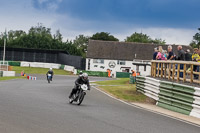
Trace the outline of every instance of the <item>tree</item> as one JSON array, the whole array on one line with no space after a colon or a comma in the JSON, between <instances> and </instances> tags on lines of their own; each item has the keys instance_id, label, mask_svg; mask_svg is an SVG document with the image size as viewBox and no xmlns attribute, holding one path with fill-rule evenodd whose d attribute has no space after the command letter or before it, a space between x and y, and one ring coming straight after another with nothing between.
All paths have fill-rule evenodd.
<instances>
[{"instance_id":1,"label":"tree","mask_svg":"<svg viewBox=\"0 0 200 133\"><path fill-rule=\"evenodd\" d=\"M152 43L156 44L160 44L165 45L166 44L165 40L160 39L162 38L158 39L157 38L154 40L152 40Z\"/></svg>"},{"instance_id":2,"label":"tree","mask_svg":"<svg viewBox=\"0 0 200 133\"><path fill-rule=\"evenodd\" d=\"M126 42L136 42L147 43L151 42L151 38L145 34L140 33L136 33L135 31L135 33L131 35L131 36L126 38L125 41Z\"/></svg>"},{"instance_id":3,"label":"tree","mask_svg":"<svg viewBox=\"0 0 200 133\"><path fill-rule=\"evenodd\" d=\"M84 57L86 57L86 55L89 39L90 37L82 35L78 35L80 36L76 36L75 41L74 39L73 43L77 48L78 49L81 51L81 55Z\"/></svg>"},{"instance_id":4,"label":"tree","mask_svg":"<svg viewBox=\"0 0 200 133\"><path fill-rule=\"evenodd\" d=\"M62 42L62 38L63 39L61 32L60 34L60 30L57 30L55 36L54 34L54 39L59 40L57 41Z\"/></svg>"},{"instance_id":5,"label":"tree","mask_svg":"<svg viewBox=\"0 0 200 133\"><path fill-rule=\"evenodd\" d=\"M132 42L147 43L162 44L166 44L165 40L159 39L155 39L155 40L151 38L147 35L142 33L138 33L137 32L133 33L129 38L128 36L125 40L125 42Z\"/></svg>"},{"instance_id":6,"label":"tree","mask_svg":"<svg viewBox=\"0 0 200 133\"><path fill-rule=\"evenodd\" d=\"M70 41L63 42L62 39L62 35L58 29L54 35L51 34L51 29L49 28L47 28L41 24L36 25L38 26L34 26L29 29L28 33L25 32L21 30L17 30L15 31L11 30L8 32L7 45L8 47L25 48L45 49L51 49L64 50L68 52L73 55L79 55L77 56L85 55L85 52L83 52L86 48L83 47L84 45L79 48L78 48ZM0 35L0 46L4 46L3 45L4 37L3 39L4 34L2 32ZM81 40L81 39L78 38L78 40ZM77 40L76 42L78 42ZM82 41L78 41L80 42Z\"/></svg>"},{"instance_id":7,"label":"tree","mask_svg":"<svg viewBox=\"0 0 200 133\"><path fill-rule=\"evenodd\" d=\"M200 28L198 28L198 33L196 33L193 37L193 39L191 43L190 44L191 47L196 48L200 48Z\"/></svg>"},{"instance_id":8,"label":"tree","mask_svg":"<svg viewBox=\"0 0 200 133\"><path fill-rule=\"evenodd\" d=\"M80 56L81 56L81 51L82 50L78 49L77 48L72 42L67 40L64 44L64 48L63 49L67 51L68 53L69 51L69 54Z\"/></svg>"},{"instance_id":9,"label":"tree","mask_svg":"<svg viewBox=\"0 0 200 133\"><path fill-rule=\"evenodd\" d=\"M98 40L109 41L120 41L112 35L109 34L111 33L105 32L99 32L101 33L97 33L93 35L90 39L94 40Z\"/></svg>"}]
</instances>

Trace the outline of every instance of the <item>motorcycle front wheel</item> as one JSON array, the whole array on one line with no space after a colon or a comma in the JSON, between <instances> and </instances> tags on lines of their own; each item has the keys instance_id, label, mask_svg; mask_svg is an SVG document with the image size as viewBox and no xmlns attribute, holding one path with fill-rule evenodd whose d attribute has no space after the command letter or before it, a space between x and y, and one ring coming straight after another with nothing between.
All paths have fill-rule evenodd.
<instances>
[{"instance_id":1,"label":"motorcycle front wheel","mask_svg":"<svg viewBox=\"0 0 200 133\"><path fill-rule=\"evenodd\" d=\"M82 92L80 98L79 96L78 104L76 105L80 105L82 102L86 93L84 92Z\"/></svg>"}]
</instances>

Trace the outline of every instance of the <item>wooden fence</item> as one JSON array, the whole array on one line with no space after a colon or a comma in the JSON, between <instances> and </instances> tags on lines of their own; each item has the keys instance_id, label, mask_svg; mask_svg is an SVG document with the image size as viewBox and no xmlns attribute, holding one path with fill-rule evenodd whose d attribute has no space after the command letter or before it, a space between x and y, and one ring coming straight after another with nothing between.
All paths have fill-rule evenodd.
<instances>
[{"instance_id":1,"label":"wooden fence","mask_svg":"<svg viewBox=\"0 0 200 133\"><path fill-rule=\"evenodd\" d=\"M194 67L200 67L200 62L186 61L170 61L156 60L152 60L151 63L151 76L154 77L166 78L166 79L174 81L180 81L194 83L199 83L200 85L200 72L196 71L193 71ZM194 77L195 75L196 79Z\"/></svg>"}]
</instances>

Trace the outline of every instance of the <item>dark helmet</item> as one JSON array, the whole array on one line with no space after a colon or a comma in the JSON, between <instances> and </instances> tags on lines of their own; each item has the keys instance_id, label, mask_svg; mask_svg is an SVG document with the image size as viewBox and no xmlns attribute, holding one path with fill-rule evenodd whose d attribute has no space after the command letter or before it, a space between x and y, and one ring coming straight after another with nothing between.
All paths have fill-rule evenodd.
<instances>
[{"instance_id":1,"label":"dark helmet","mask_svg":"<svg viewBox=\"0 0 200 133\"><path fill-rule=\"evenodd\" d=\"M79 75L82 75L84 73L81 71L80 70Z\"/></svg>"}]
</instances>

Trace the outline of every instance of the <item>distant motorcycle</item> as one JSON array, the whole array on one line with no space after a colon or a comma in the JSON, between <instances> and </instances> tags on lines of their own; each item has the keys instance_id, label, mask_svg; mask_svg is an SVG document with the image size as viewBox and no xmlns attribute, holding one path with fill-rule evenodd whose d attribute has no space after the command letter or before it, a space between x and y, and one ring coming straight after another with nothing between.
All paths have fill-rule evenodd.
<instances>
[{"instance_id":1,"label":"distant motorcycle","mask_svg":"<svg viewBox=\"0 0 200 133\"><path fill-rule=\"evenodd\" d=\"M52 82L52 74L47 74L47 80L49 84L51 80Z\"/></svg>"},{"instance_id":2,"label":"distant motorcycle","mask_svg":"<svg viewBox=\"0 0 200 133\"><path fill-rule=\"evenodd\" d=\"M88 91L88 86L86 84L82 84L84 85L79 86L79 88L76 93L72 95L73 96L69 99L69 103L72 104L73 102L77 102L77 105L80 105L82 102L86 94L87 89Z\"/></svg>"}]
</instances>

